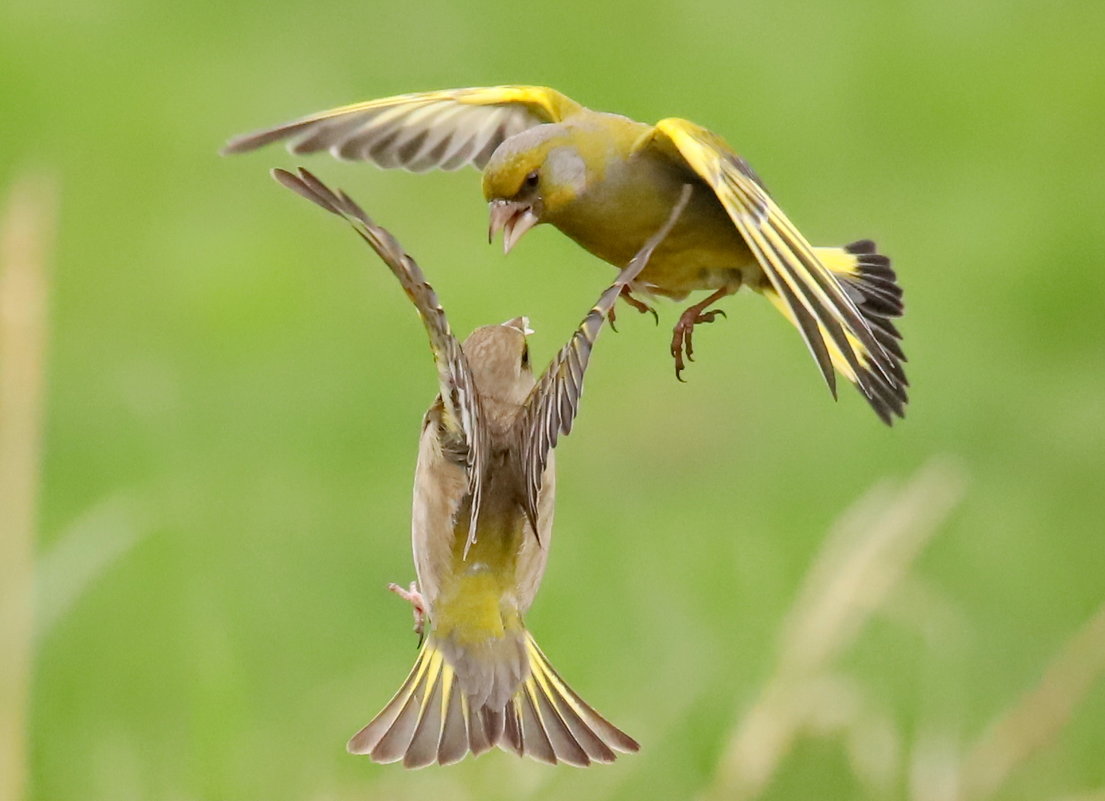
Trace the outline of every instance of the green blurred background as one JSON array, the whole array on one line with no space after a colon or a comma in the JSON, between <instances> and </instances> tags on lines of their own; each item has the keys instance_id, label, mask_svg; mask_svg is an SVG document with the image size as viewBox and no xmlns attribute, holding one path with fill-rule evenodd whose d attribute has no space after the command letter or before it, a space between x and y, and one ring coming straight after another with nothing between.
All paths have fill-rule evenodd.
<instances>
[{"instance_id":1,"label":"green blurred background","mask_svg":"<svg viewBox=\"0 0 1105 801\"><path fill-rule=\"evenodd\" d=\"M0 188L27 170L52 173L61 191L53 280L39 553L83 537L63 586L110 543L119 553L37 639L30 729L31 799L692 798L712 783L729 733L774 669L780 625L832 521L878 480L905 479L935 455L951 455L966 478L965 498L912 569L954 620L957 634L927 645L913 627L879 616L840 660L900 743L881 790L860 780L837 736L800 739L763 797L909 797L929 712L942 709L956 747L966 748L1040 676L1050 658L1105 598L1105 269L1103 3L809 1L659 4L442 2L392 4L7 0L0 9ZM587 771L534 765L500 753L417 774L346 755L343 742L392 695L416 655L408 610L383 587L410 579L409 498L419 420L436 387L423 333L392 277L340 223L273 184L267 169L300 163L278 147L227 160L215 154L227 136L347 102L409 91L502 83L550 84L587 105L649 120L682 115L722 133L759 171L782 205L816 245L873 237L893 259L906 291L905 345L913 391L907 420L887 430L850 389L833 404L799 338L764 301L745 292L725 304L729 318L699 331L686 386L675 382L666 344L679 307L661 305L661 327L627 309L596 351L577 429L561 448L556 543L544 585L528 621L552 661L583 696L642 742L642 753ZM550 228L532 232L508 258L485 243L486 212L475 171L417 176L312 157L307 166L352 194L420 260L459 331L528 313L538 364L558 348L614 272ZM1014 773L998 798L1046 798L1105 787L1105 684L1082 697L1068 727Z\"/></svg>"}]
</instances>

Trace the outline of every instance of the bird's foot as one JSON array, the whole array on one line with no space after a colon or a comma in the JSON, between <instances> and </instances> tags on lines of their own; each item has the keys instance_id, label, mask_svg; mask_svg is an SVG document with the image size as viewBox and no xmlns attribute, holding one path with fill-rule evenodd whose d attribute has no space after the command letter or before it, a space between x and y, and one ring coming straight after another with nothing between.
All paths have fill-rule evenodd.
<instances>
[{"instance_id":1,"label":"bird's foot","mask_svg":"<svg viewBox=\"0 0 1105 801\"><path fill-rule=\"evenodd\" d=\"M714 293L705 300L686 309L673 329L673 335L671 343L671 354L674 358L676 378L680 381L684 381L680 375L685 368L684 355L688 361L693 361L693 331L695 326L699 324L712 323L719 315L723 317L727 316L723 310L718 309L706 310L712 303L730 293L727 289L723 289Z\"/></svg>"},{"instance_id":2,"label":"bird's foot","mask_svg":"<svg viewBox=\"0 0 1105 801\"><path fill-rule=\"evenodd\" d=\"M653 315L656 325L660 324L658 314L655 308L633 296L629 286L623 286L620 292L620 297L640 313L644 314L648 313ZM617 332L616 324L616 312L614 307L612 306L607 316L610 325L613 331Z\"/></svg>"},{"instance_id":3,"label":"bird's foot","mask_svg":"<svg viewBox=\"0 0 1105 801\"><path fill-rule=\"evenodd\" d=\"M419 636L421 642L426 614L426 607L424 597L418 590L417 582L412 581L407 590L395 583L389 583L388 590L394 593L411 605L414 621L414 630Z\"/></svg>"},{"instance_id":4,"label":"bird's foot","mask_svg":"<svg viewBox=\"0 0 1105 801\"><path fill-rule=\"evenodd\" d=\"M659 321L658 313L654 307L633 296L629 286L623 286L620 292L620 297L632 307L642 314L652 314L655 324L658 325Z\"/></svg>"}]
</instances>

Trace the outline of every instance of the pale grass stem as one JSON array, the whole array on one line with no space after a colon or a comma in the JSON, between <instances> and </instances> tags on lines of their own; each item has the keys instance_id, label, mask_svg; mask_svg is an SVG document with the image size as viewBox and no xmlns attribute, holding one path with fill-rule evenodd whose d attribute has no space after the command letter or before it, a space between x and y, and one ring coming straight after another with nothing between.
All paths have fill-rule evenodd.
<instances>
[{"instance_id":1,"label":"pale grass stem","mask_svg":"<svg viewBox=\"0 0 1105 801\"><path fill-rule=\"evenodd\" d=\"M48 266L53 245L57 193L51 180L25 176L11 188L0 217L0 799L17 801L25 796L27 784L27 726L34 633L33 611L34 551L39 487L47 336Z\"/></svg>"},{"instance_id":2,"label":"pale grass stem","mask_svg":"<svg viewBox=\"0 0 1105 801\"><path fill-rule=\"evenodd\" d=\"M1089 690L1105 670L1105 602L1089 619L1064 643L1046 668L1039 683L991 723L967 755L963 768L964 799L988 799L1003 786L1016 768L1055 740ZM1105 800L1105 790L1085 797Z\"/></svg>"}]
</instances>

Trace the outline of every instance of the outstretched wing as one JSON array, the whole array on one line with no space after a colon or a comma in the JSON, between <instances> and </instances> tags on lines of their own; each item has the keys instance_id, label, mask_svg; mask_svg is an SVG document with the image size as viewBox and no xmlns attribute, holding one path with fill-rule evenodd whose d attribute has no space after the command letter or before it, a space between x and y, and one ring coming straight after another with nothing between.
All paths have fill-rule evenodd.
<instances>
[{"instance_id":1,"label":"outstretched wing","mask_svg":"<svg viewBox=\"0 0 1105 801\"><path fill-rule=\"evenodd\" d=\"M435 292L416 263L388 231L374 223L356 203L341 191L334 192L307 170L301 168L298 175L277 168L271 172L278 182L328 211L345 219L386 264L399 281L420 317L427 332L437 369L442 407L440 438L446 456L466 467L472 500L469 539L474 537L479 511L488 445L485 430L481 423L481 409L474 381L460 344L452 333L444 311Z\"/></svg>"},{"instance_id":2,"label":"outstretched wing","mask_svg":"<svg viewBox=\"0 0 1105 801\"><path fill-rule=\"evenodd\" d=\"M580 105L549 87L501 86L407 94L364 102L317 113L276 127L232 138L222 150L223 154L243 153L279 140L288 140L291 153L304 154L326 150L339 159L370 161L383 168L402 168L417 172L438 168L452 171L470 163L481 170L501 141L535 125L559 121L581 109Z\"/></svg>"},{"instance_id":3,"label":"outstretched wing","mask_svg":"<svg viewBox=\"0 0 1105 801\"><path fill-rule=\"evenodd\" d=\"M854 382L873 405L887 404L892 412L901 417L907 397L904 374L898 359L881 344L854 300L816 255L812 247L770 196L752 170L718 135L685 120L672 118L659 121L647 146L657 147L673 158L683 161L712 188L794 320L832 392L836 394L834 362L844 375Z\"/></svg>"},{"instance_id":4,"label":"outstretched wing","mask_svg":"<svg viewBox=\"0 0 1105 801\"><path fill-rule=\"evenodd\" d=\"M693 188L685 184L681 195L664 225L655 232L599 298L568 342L551 362L529 395L517 425L521 426L522 466L524 477L525 511L533 529L537 532L537 507L542 478L550 450L555 447L560 434L569 435L577 412L583 387L583 379L595 341L623 289L635 280L648 261L653 251L669 233L688 202Z\"/></svg>"}]
</instances>

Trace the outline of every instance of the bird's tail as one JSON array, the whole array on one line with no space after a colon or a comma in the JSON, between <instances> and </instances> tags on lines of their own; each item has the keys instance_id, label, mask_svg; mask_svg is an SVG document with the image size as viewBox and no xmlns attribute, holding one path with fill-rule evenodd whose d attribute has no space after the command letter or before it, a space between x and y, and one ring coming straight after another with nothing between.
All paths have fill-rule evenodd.
<instances>
[{"instance_id":1,"label":"bird's tail","mask_svg":"<svg viewBox=\"0 0 1105 801\"><path fill-rule=\"evenodd\" d=\"M470 751L476 756L495 746L551 764L563 763L583 767L595 762L609 763L616 759L615 751L638 752L639 743L608 722L574 692L557 674L528 632L524 644L528 663L528 674L503 707L477 706L471 702L446 654L432 636L427 638L407 679L388 705L347 743L350 753L369 755L376 762L387 763L402 760L405 767L416 768L436 763L444 765L459 761Z\"/></svg>"},{"instance_id":2,"label":"bird's tail","mask_svg":"<svg viewBox=\"0 0 1105 801\"><path fill-rule=\"evenodd\" d=\"M901 335L891 319L902 315L902 292L887 256L877 253L875 243L869 240L861 240L842 247L819 247L814 250L821 264L827 268L856 305L876 340L888 356L886 372L879 368L860 342L845 328L845 334L855 353L861 356L863 376L858 376L826 331L821 332L835 369L855 384L882 420L890 425L894 416L902 417L908 398L907 390L908 384L902 364L907 360L900 346ZM795 323L794 317L787 305L773 290L764 292L783 315Z\"/></svg>"}]
</instances>

